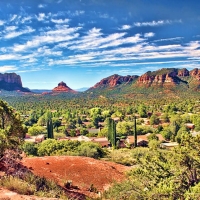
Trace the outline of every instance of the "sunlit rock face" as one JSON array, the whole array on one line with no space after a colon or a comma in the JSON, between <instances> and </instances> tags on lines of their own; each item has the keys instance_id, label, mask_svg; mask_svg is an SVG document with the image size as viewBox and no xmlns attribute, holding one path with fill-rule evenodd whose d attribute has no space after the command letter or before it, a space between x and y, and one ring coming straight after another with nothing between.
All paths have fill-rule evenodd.
<instances>
[{"instance_id":1,"label":"sunlit rock face","mask_svg":"<svg viewBox=\"0 0 200 200\"><path fill-rule=\"evenodd\" d=\"M68 92L75 93L77 92L71 89L71 88L66 85L66 83L64 83L63 81L59 83L57 87L56 87L51 91L56 92L61 92L59 93L64 92Z\"/></svg>"},{"instance_id":2,"label":"sunlit rock face","mask_svg":"<svg viewBox=\"0 0 200 200\"><path fill-rule=\"evenodd\" d=\"M138 76L129 76L131 75L126 76L122 76L115 74L113 75L103 79L99 82L95 84L92 88L96 88L109 87L114 87L121 84L125 84L132 83L136 78L137 80Z\"/></svg>"}]
</instances>

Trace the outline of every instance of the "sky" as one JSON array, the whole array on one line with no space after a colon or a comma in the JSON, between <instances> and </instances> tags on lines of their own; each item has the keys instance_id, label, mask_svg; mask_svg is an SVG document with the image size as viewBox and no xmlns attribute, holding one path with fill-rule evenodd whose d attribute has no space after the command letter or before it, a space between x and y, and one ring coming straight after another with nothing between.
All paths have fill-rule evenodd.
<instances>
[{"instance_id":1,"label":"sky","mask_svg":"<svg viewBox=\"0 0 200 200\"><path fill-rule=\"evenodd\" d=\"M104 78L114 74L124 75L141 75L148 71L154 71L163 68L186 68L191 71L194 68L200 68L200 0L18 0L0 0L0 73L9 73L13 72L20 75L22 80L23 86L32 89L52 89L57 86L59 82L64 81L70 88L75 89L86 87L91 87Z\"/></svg>"}]
</instances>

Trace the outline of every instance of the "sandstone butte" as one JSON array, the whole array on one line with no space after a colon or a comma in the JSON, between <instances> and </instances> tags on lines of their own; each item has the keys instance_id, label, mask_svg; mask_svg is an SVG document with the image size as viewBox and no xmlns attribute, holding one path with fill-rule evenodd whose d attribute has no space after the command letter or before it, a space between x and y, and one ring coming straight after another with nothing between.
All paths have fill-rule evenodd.
<instances>
[{"instance_id":1,"label":"sandstone butte","mask_svg":"<svg viewBox=\"0 0 200 200\"><path fill-rule=\"evenodd\" d=\"M23 88L22 84L21 77L15 73L9 73L1 74L0 72L0 89L11 91L17 90L23 92L30 92L30 90L26 88Z\"/></svg>"},{"instance_id":2,"label":"sandstone butte","mask_svg":"<svg viewBox=\"0 0 200 200\"><path fill-rule=\"evenodd\" d=\"M78 93L76 91L71 89L71 88L67 86L65 82L63 82L63 81L59 83L58 86L53 89L52 92L61 93L65 92L74 93Z\"/></svg>"}]
</instances>

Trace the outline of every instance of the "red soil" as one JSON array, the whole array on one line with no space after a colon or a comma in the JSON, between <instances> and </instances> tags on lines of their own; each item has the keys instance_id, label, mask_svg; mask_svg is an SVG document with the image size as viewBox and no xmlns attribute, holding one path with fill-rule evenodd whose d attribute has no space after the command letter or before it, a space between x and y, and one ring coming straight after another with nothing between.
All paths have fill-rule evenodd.
<instances>
[{"instance_id":1,"label":"red soil","mask_svg":"<svg viewBox=\"0 0 200 200\"><path fill-rule=\"evenodd\" d=\"M24 158L22 161L23 165L29 168L36 175L50 179L55 181L64 188L64 184L68 181L72 181L72 188L67 192L73 197L80 197L77 199L85 199L84 196L93 197L99 196L95 192L90 192L89 189L92 184L97 191L102 192L109 188L110 185L115 181L120 182L125 179L124 172L130 168L115 163L104 161L97 160L90 158L86 157L66 156L50 156L48 157L44 157Z\"/></svg>"}]
</instances>

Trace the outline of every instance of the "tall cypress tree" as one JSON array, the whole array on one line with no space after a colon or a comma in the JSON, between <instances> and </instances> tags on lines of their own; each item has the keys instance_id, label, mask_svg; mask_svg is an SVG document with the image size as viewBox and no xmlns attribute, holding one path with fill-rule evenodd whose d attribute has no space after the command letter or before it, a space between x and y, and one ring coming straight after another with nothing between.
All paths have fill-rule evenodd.
<instances>
[{"instance_id":1,"label":"tall cypress tree","mask_svg":"<svg viewBox=\"0 0 200 200\"><path fill-rule=\"evenodd\" d=\"M134 146L136 149L137 145L137 128L136 125L137 127L136 122L136 116L134 116Z\"/></svg>"},{"instance_id":2,"label":"tall cypress tree","mask_svg":"<svg viewBox=\"0 0 200 200\"><path fill-rule=\"evenodd\" d=\"M53 140L54 137L53 132L53 128L52 119L51 119L47 121L47 136L48 138L52 138Z\"/></svg>"},{"instance_id":3,"label":"tall cypress tree","mask_svg":"<svg viewBox=\"0 0 200 200\"><path fill-rule=\"evenodd\" d=\"M114 120L110 118L108 118L108 139L111 143L114 149L115 147L116 149L116 125Z\"/></svg>"}]
</instances>

